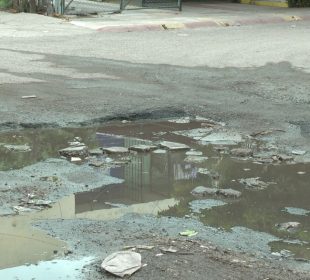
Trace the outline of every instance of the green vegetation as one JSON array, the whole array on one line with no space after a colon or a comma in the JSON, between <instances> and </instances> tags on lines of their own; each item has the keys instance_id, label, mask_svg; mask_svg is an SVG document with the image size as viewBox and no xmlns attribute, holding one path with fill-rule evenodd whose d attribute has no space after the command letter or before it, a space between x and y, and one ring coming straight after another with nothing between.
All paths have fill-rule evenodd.
<instances>
[{"instance_id":1,"label":"green vegetation","mask_svg":"<svg viewBox=\"0 0 310 280\"><path fill-rule=\"evenodd\" d=\"M12 1L10 0L0 0L0 9L4 9L8 8L12 6Z\"/></svg>"},{"instance_id":2,"label":"green vegetation","mask_svg":"<svg viewBox=\"0 0 310 280\"><path fill-rule=\"evenodd\" d=\"M289 7L310 7L310 0L288 0Z\"/></svg>"}]
</instances>

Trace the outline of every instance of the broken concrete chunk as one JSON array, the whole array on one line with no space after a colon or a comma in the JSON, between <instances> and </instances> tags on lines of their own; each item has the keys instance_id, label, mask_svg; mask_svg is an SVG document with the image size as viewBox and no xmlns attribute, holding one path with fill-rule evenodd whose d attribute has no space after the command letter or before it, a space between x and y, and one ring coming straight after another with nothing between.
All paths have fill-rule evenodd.
<instances>
[{"instance_id":1,"label":"broken concrete chunk","mask_svg":"<svg viewBox=\"0 0 310 280\"><path fill-rule=\"evenodd\" d=\"M88 155L88 150L87 146L78 146L76 147L68 147L64 149L59 150L59 154L62 156L69 157L84 157Z\"/></svg>"},{"instance_id":2,"label":"broken concrete chunk","mask_svg":"<svg viewBox=\"0 0 310 280\"><path fill-rule=\"evenodd\" d=\"M131 275L142 267L141 259L141 255L139 253L130 251L120 251L118 252L112 253L112 254L105 258L101 265L102 268L110 273L120 277L123 277L127 275L129 276Z\"/></svg>"},{"instance_id":3,"label":"broken concrete chunk","mask_svg":"<svg viewBox=\"0 0 310 280\"><path fill-rule=\"evenodd\" d=\"M235 145L243 141L242 137L240 134L233 132L217 132L215 133L209 134L208 136L204 137L201 139L201 143L204 144L224 145Z\"/></svg>"},{"instance_id":4,"label":"broken concrete chunk","mask_svg":"<svg viewBox=\"0 0 310 280\"><path fill-rule=\"evenodd\" d=\"M99 156L103 154L103 151L99 148L95 148L97 149L93 149L89 150L89 154L95 156Z\"/></svg>"},{"instance_id":5,"label":"broken concrete chunk","mask_svg":"<svg viewBox=\"0 0 310 280\"><path fill-rule=\"evenodd\" d=\"M285 222L287 223L276 224L275 226L280 230L292 232L297 231L301 224L298 222Z\"/></svg>"},{"instance_id":6,"label":"broken concrete chunk","mask_svg":"<svg viewBox=\"0 0 310 280\"><path fill-rule=\"evenodd\" d=\"M217 193L218 189L214 188L211 188L202 186L198 186L194 188L191 192L191 194L199 196L203 196L208 195L208 194L213 195Z\"/></svg>"},{"instance_id":7,"label":"broken concrete chunk","mask_svg":"<svg viewBox=\"0 0 310 280\"><path fill-rule=\"evenodd\" d=\"M38 199L34 200L31 200L27 201L27 204L38 206L51 207L51 205L53 202L49 200L45 200Z\"/></svg>"},{"instance_id":8,"label":"broken concrete chunk","mask_svg":"<svg viewBox=\"0 0 310 280\"><path fill-rule=\"evenodd\" d=\"M289 207L285 207L284 210L285 211L289 213L290 214L294 215L298 215L307 216L309 213L310 215L310 210L303 209L301 208Z\"/></svg>"},{"instance_id":9,"label":"broken concrete chunk","mask_svg":"<svg viewBox=\"0 0 310 280\"><path fill-rule=\"evenodd\" d=\"M70 161L73 162L80 162L83 160L79 157L71 157Z\"/></svg>"},{"instance_id":10,"label":"broken concrete chunk","mask_svg":"<svg viewBox=\"0 0 310 280\"><path fill-rule=\"evenodd\" d=\"M127 153L129 153L129 152L128 148L124 147L119 147L115 146L113 147L105 147L101 148L103 151L109 154Z\"/></svg>"},{"instance_id":11,"label":"broken concrete chunk","mask_svg":"<svg viewBox=\"0 0 310 280\"><path fill-rule=\"evenodd\" d=\"M93 160L89 162L89 166L100 167L105 164L105 162L97 160Z\"/></svg>"},{"instance_id":12,"label":"broken concrete chunk","mask_svg":"<svg viewBox=\"0 0 310 280\"><path fill-rule=\"evenodd\" d=\"M231 155L239 157L248 157L253 156L253 151L251 149L245 148L236 148L231 150Z\"/></svg>"},{"instance_id":13,"label":"broken concrete chunk","mask_svg":"<svg viewBox=\"0 0 310 280\"><path fill-rule=\"evenodd\" d=\"M305 155L306 153L306 151L300 150L293 150L291 153L294 155Z\"/></svg>"},{"instance_id":14,"label":"broken concrete chunk","mask_svg":"<svg viewBox=\"0 0 310 280\"><path fill-rule=\"evenodd\" d=\"M172 150L188 150L191 148L188 145L181 143L172 142L168 141L162 141L161 143L160 141L160 146L167 149Z\"/></svg>"},{"instance_id":15,"label":"broken concrete chunk","mask_svg":"<svg viewBox=\"0 0 310 280\"><path fill-rule=\"evenodd\" d=\"M272 183L270 182L264 182L259 180L260 178L261 177L257 177L253 178L243 178L238 180L240 183L246 186L246 188L251 189L257 189L261 190L266 188Z\"/></svg>"},{"instance_id":16,"label":"broken concrete chunk","mask_svg":"<svg viewBox=\"0 0 310 280\"><path fill-rule=\"evenodd\" d=\"M207 175L213 179L219 179L220 176L218 172L212 170L212 171L209 170L205 168L199 168L197 172L197 173L205 175Z\"/></svg>"},{"instance_id":17,"label":"broken concrete chunk","mask_svg":"<svg viewBox=\"0 0 310 280\"><path fill-rule=\"evenodd\" d=\"M230 188L226 189L219 189L217 192L218 195L222 195L226 197L232 197L237 198L241 196L241 192Z\"/></svg>"},{"instance_id":18,"label":"broken concrete chunk","mask_svg":"<svg viewBox=\"0 0 310 280\"><path fill-rule=\"evenodd\" d=\"M210 209L216 207L225 205L226 203L220 200L210 199L204 199L200 200L194 200L189 203L190 209L191 209L193 213L201 213L201 210Z\"/></svg>"},{"instance_id":19,"label":"broken concrete chunk","mask_svg":"<svg viewBox=\"0 0 310 280\"><path fill-rule=\"evenodd\" d=\"M139 144L137 145L136 145L129 147L129 150L140 152L147 152L152 151L158 148L156 147L158 146L152 145Z\"/></svg>"}]
</instances>

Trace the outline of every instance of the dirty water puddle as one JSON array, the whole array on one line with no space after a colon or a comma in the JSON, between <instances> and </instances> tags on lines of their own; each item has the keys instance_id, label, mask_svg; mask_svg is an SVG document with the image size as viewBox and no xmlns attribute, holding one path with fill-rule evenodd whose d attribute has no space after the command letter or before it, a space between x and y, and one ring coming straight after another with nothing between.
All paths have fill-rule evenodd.
<instances>
[{"instance_id":1,"label":"dirty water puddle","mask_svg":"<svg viewBox=\"0 0 310 280\"><path fill-rule=\"evenodd\" d=\"M33 211L17 215L1 217L0 242L1 252L5 252L0 259L0 275L14 275L18 277L19 273L32 271L34 276L44 272L51 264L49 260L65 257L68 251L65 243L31 226L36 221L54 219L77 219L106 220L116 219L130 213L146 214L196 219L206 225L228 231L237 226L271 234L280 240L269 244L274 257L310 260L309 178L310 164L262 163L258 164L251 153L244 153L244 149L252 149L255 154L260 148L260 143L253 139L252 143L237 133L222 132L224 124L202 119L198 120L189 120L185 121L171 121L111 123L100 127L56 129L37 129L6 133L0 135L0 165L0 173L5 174L28 168L38 163L55 158L60 159L59 151L68 147L85 145L87 152L80 148L61 160L82 170L87 169L99 176L103 175L118 179L115 183L87 184L87 178L74 172L59 174L51 170L36 182L45 184L46 193L42 194L33 192L31 188L27 189L28 193L18 199L19 206ZM50 199L52 192L62 188L61 182L80 184L73 192L59 199L52 198L52 205L29 205L29 195L34 199ZM11 186L2 180L0 187L0 194L4 197L14 196L15 184L10 181ZM295 230L279 229L277 225L290 222L299 223ZM74 271L75 264L65 266L67 260L57 260L59 267L63 265ZM207 189L200 194L190 193L199 185ZM230 151L237 148L240 153L231 155ZM35 264L45 259L37 266L22 266L26 264ZM75 154L77 150L83 150L83 155ZM298 172L305 172L302 177ZM27 173L30 177L37 175ZM60 176L66 176L66 181ZM16 180L18 186L18 172Z\"/></svg>"}]
</instances>

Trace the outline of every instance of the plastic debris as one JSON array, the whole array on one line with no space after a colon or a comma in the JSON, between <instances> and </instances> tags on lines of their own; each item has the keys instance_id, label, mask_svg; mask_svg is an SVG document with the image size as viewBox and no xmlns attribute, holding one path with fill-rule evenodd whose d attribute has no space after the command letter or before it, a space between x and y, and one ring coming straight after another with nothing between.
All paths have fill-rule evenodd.
<instances>
[{"instance_id":1,"label":"plastic debris","mask_svg":"<svg viewBox=\"0 0 310 280\"><path fill-rule=\"evenodd\" d=\"M120 277L122 278L127 275L130 276L142 267L141 259L141 255L139 253L130 251L121 251L113 253L112 254L105 258L101 265L102 268L110 273Z\"/></svg>"},{"instance_id":2,"label":"plastic debris","mask_svg":"<svg viewBox=\"0 0 310 280\"><path fill-rule=\"evenodd\" d=\"M194 236L198 234L198 232L194 230L185 230L185 231L178 233L182 236L185 236L190 237Z\"/></svg>"}]
</instances>

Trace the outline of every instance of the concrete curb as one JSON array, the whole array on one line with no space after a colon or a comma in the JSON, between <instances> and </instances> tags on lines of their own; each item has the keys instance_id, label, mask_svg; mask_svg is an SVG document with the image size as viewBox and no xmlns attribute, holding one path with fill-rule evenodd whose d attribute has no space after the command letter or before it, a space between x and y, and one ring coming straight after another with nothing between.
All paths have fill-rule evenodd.
<instances>
[{"instance_id":1,"label":"concrete curb","mask_svg":"<svg viewBox=\"0 0 310 280\"><path fill-rule=\"evenodd\" d=\"M134 24L124 25L106 26L95 29L96 31L103 32L131 32L154 31L166 30L181 29L190 29L210 27L220 27L239 26L243 26L263 24L272 24L289 22L310 21L310 15L301 16L275 16L263 18L262 17L256 18L244 18L239 20L231 21L219 21L214 19L198 21L186 22L168 22L160 24L159 23L153 24Z\"/></svg>"}]
</instances>

